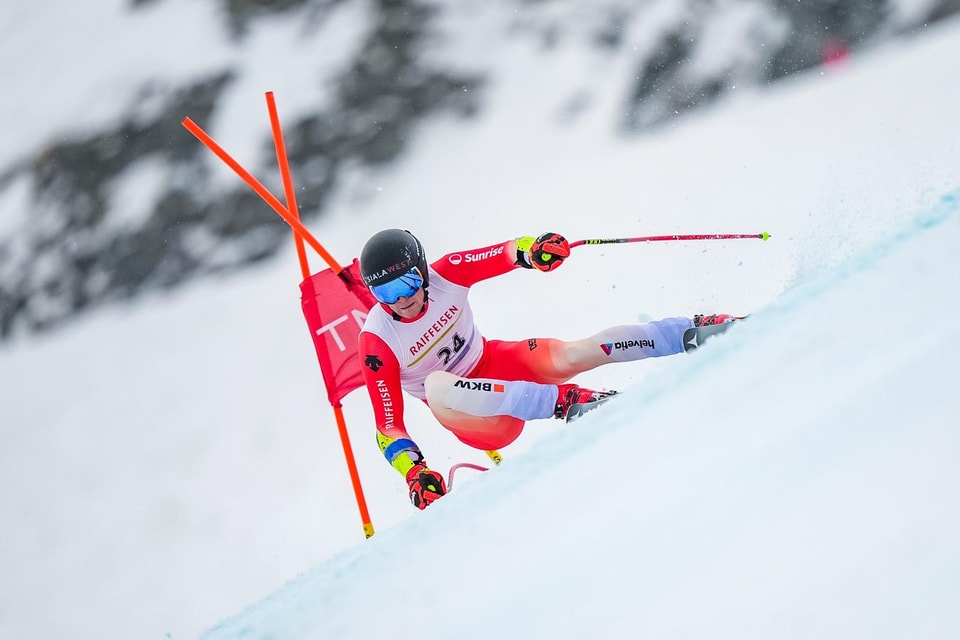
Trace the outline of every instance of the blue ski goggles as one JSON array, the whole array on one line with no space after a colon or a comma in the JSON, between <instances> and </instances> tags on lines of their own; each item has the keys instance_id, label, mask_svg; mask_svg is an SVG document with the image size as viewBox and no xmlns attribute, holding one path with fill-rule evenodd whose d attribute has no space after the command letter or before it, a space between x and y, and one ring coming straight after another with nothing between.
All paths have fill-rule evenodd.
<instances>
[{"instance_id":1,"label":"blue ski goggles","mask_svg":"<svg viewBox=\"0 0 960 640\"><path fill-rule=\"evenodd\" d=\"M382 303L389 304L395 304L401 297L408 298L412 296L422 287L424 279L421 273L417 267L413 267L412 269L399 277L382 284L371 286L368 288L375 298Z\"/></svg>"}]
</instances>

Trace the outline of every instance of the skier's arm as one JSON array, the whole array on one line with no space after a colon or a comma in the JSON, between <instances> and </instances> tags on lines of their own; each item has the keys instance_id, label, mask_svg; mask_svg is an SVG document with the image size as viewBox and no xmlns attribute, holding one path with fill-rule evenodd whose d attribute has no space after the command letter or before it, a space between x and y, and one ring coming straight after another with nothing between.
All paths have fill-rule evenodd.
<instances>
[{"instance_id":1,"label":"skier's arm","mask_svg":"<svg viewBox=\"0 0 960 640\"><path fill-rule=\"evenodd\" d=\"M478 282L504 274L518 267L547 271L557 267L569 254L569 245L562 235L554 233L547 233L537 237L522 237L497 244L468 251L448 254L431 265L445 279L457 284L469 287Z\"/></svg>"},{"instance_id":2,"label":"skier's arm","mask_svg":"<svg viewBox=\"0 0 960 640\"><path fill-rule=\"evenodd\" d=\"M422 460L422 453L414 441L410 438L405 426L403 418L404 407L400 377L400 366L397 358L382 339L368 332L361 332L358 343L364 382L370 397L376 424L378 445L389 463L400 473L405 476L409 469Z\"/></svg>"},{"instance_id":3,"label":"skier's arm","mask_svg":"<svg viewBox=\"0 0 960 640\"><path fill-rule=\"evenodd\" d=\"M377 440L379 448L387 460L407 481L411 502L421 510L446 493L446 488L442 475L428 468L417 444L410 438L403 421L403 402L399 363L396 356L379 337L368 332L361 332L358 345L365 385L370 396L377 427Z\"/></svg>"}]
</instances>

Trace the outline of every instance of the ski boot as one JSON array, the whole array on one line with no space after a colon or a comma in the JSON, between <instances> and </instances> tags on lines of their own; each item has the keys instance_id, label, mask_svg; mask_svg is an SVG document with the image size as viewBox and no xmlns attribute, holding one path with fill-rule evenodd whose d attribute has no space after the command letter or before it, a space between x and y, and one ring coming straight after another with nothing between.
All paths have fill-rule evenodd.
<instances>
[{"instance_id":1,"label":"ski boot","mask_svg":"<svg viewBox=\"0 0 960 640\"><path fill-rule=\"evenodd\" d=\"M685 331L682 340L684 351L689 352L697 349L704 341L729 329L733 322L744 320L746 316L735 316L727 314L716 314L708 315L698 314L693 317L694 326Z\"/></svg>"},{"instance_id":2,"label":"ski boot","mask_svg":"<svg viewBox=\"0 0 960 640\"><path fill-rule=\"evenodd\" d=\"M731 323L732 322L745 319L745 315L744 317L735 316L727 314L714 314L708 315L702 314L698 314L693 317L694 327L700 327Z\"/></svg>"},{"instance_id":3,"label":"ski boot","mask_svg":"<svg viewBox=\"0 0 960 640\"><path fill-rule=\"evenodd\" d=\"M599 407L618 393L614 391L596 391L580 387L573 384L558 385L559 391L554 416L570 423L585 413Z\"/></svg>"}]
</instances>

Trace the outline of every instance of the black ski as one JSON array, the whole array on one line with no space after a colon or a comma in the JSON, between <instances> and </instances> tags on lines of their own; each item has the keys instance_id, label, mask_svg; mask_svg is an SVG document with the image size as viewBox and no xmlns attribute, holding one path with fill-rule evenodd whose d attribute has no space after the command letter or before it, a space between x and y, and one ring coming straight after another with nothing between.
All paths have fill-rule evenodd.
<instances>
[{"instance_id":1,"label":"black ski","mask_svg":"<svg viewBox=\"0 0 960 640\"><path fill-rule=\"evenodd\" d=\"M696 350L701 344L712 337L728 330L734 323L730 322L727 323L690 328L685 331L683 337L683 343L684 351L688 352Z\"/></svg>"},{"instance_id":2,"label":"black ski","mask_svg":"<svg viewBox=\"0 0 960 640\"><path fill-rule=\"evenodd\" d=\"M590 402L573 404L569 408L566 415L565 421L569 423L579 419L582 415L599 407L618 395L617 391L610 391L608 395L603 397L598 400Z\"/></svg>"}]
</instances>

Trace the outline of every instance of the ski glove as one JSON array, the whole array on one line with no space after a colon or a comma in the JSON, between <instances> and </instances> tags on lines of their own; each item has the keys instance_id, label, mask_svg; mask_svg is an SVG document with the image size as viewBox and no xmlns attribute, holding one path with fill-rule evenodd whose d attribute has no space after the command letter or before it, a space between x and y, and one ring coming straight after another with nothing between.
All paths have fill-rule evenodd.
<instances>
[{"instance_id":1,"label":"ski glove","mask_svg":"<svg viewBox=\"0 0 960 640\"><path fill-rule=\"evenodd\" d=\"M526 268L535 268L542 271L550 271L560 266L564 259L570 256L570 247L568 241L560 234L548 232L535 239L531 237L524 237L516 239L517 251L517 264Z\"/></svg>"},{"instance_id":2,"label":"ski glove","mask_svg":"<svg viewBox=\"0 0 960 640\"><path fill-rule=\"evenodd\" d=\"M442 475L428 468L421 463L410 468L405 477L408 485L410 498L413 505L422 510L446 493L446 487Z\"/></svg>"}]
</instances>

